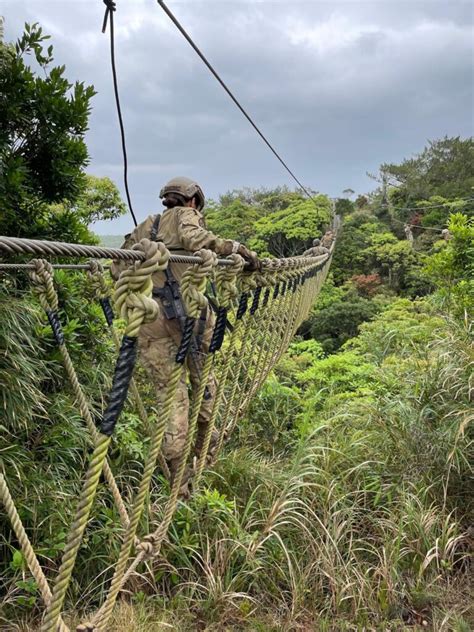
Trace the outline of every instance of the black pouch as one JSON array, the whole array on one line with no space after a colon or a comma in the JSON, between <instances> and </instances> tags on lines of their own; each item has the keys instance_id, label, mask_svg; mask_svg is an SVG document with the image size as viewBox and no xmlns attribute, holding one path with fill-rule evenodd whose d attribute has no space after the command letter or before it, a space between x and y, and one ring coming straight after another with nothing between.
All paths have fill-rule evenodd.
<instances>
[{"instance_id":1,"label":"black pouch","mask_svg":"<svg viewBox=\"0 0 474 632\"><path fill-rule=\"evenodd\" d=\"M171 288L164 286L163 288L159 288L155 287L152 293L154 297L159 298L162 306L165 317L168 320L176 319L177 317L175 308L174 299Z\"/></svg>"}]
</instances>

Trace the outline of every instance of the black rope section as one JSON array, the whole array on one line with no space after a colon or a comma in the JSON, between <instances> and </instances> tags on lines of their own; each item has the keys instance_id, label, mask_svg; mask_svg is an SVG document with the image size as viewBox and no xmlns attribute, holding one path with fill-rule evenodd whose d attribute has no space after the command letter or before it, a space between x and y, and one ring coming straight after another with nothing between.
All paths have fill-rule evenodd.
<instances>
[{"instance_id":1,"label":"black rope section","mask_svg":"<svg viewBox=\"0 0 474 632\"><path fill-rule=\"evenodd\" d=\"M247 292L243 292L245 293L242 293L240 298L236 315L236 320L238 320L242 319L247 310L248 304L248 296L249 296Z\"/></svg>"},{"instance_id":2,"label":"black rope section","mask_svg":"<svg viewBox=\"0 0 474 632\"><path fill-rule=\"evenodd\" d=\"M107 297L98 299L100 304L106 321L108 326L110 327L113 325L114 315L113 309L109 298Z\"/></svg>"},{"instance_id":3,"label":"black rope section","mask_svg":"<svg viewBox=\"0 0 474 632\"><path fill-rule=\"evenodd\" d=\"M47 317L53 333L56 342L59 347L64 344L65 340L58 313L53 310L47 309L46 311Z\"/></svg>"},{"instance_id":4,"label":"black rope section","mask_svg":"<svg viewBox=\"0 0 474 632\"><path fill-rule=\"evenodd\" d=\"M182 336L180 345L176 354L175 361L179 364L184 364L187 355L189 351L193 336L196 319L192 317L188 316L185 321L183 328Z\"/></svg>"},{"instance_id":5,"label":"black rope section","mask_svg":"<svg viewBox=\"0 0 474 632\"><path fill-rule=\"evenodd\" d=\"M222 306L218 308L213 334L209 347L209 353L214 353L218 351L222 346L224 339L226 327L227 319L227 309Z\"/></svg>"},{"instance_id":6,"label":"black rope section","mask_svg":"<svg viewBox=\"0 0 474 632\"><path fill-rule=\"evenodd\" d=\"M269 300L270 294L270 289L268 286L265 290L265 291L262 303L262 308L265 308L267 305Z\"/></svg>"},{"instance_id":7,"label":"black rope section","mask_svg":"<svg viewBox=\"0 0 474 632\"><path fill-rule=\"evenodd\" d=\"M258 310L260 297L262 289L262 287L258 285L254 292L254 295L252 303L249 311L250 315L254 315L257 310Z\"/></svg>"},{"instance_id":8,"label":"black rope section","mask_svg":"<svg viewBox=\"0 0 474 632\"><path fill-rule=\"evenodd\" d=\"M167 6L163 0L157 0L157 2L183 36L206 66L225 91L234 103L251 125L267 146L306 195L315 203L315 199L295 175L256 124L213 67L189 35L181 24Z\"/></svg>"},{"instance_id":9,"label":"black rope section","mask_svg":"<svg viewBox=\"0 0 474 632\"><path fill-rule=\"evenodd\" d=\"M119 122L123 159L123 173L124 185L129 209L135 226L138 225L132 204L128 184L128 160L127 155L125 133L120 102L115 58L114 27L114 21L113 16L116 9L116 3L112 0L103 0L106 7L104 17L102 28L102 33L106 33L107 23L110 22L110 52L112 73L116 108Z\"/></svg>"},{"instance_id":10,"label":"black rope section","mask_svg":"<svg viewBox=\"0 0 474 632\"><path fill-rule=\"evenodd\" d=\"M125 403L137 356L137 338L124 335L119 354L115 368L111 390L109 395L108 404L101 421L99 430L103 435L110 436L113 434L117 421L121 413Z\"/></svg>"}]
</instances>

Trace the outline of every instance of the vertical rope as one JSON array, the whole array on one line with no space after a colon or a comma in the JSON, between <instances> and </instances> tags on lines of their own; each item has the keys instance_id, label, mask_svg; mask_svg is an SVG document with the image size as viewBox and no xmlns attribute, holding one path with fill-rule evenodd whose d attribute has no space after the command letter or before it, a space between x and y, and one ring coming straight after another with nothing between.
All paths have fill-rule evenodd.
<instances>
[{"instance_id":1,"label":"vertical rope","mask_svg":"<svg viewBox=\"0 0 474 632\"><path fill-rule=\"evenodd\" d=\"M47 315L51 323L66 374L70 383L80 411L93 440L97 439L98 434L87 399L83 391L61 331L59 320L57 316L58 306L58 296L54 287L53 270L50 263L44 260L38 259L31 262L35 267L30 273L33 289ZM104 475L110 489L122 523L125 527L128 523L128 515L116 482L108 462L104 461Z\"/></svg>"},{"instance_id":2,"label":"vertical rope","mask_svg":"<svg viewBox=\"0 0 474 632\"><path fill-rule=\"evenodd\" d=\"M110 305L110 293L109 288L105 279L102 265L96 259L89 262L90 269L88 273L92 289L95 295L96 299L101 304L108 327L117 352L118 353L120 349L120 342L116 331L113 325L113 311ZM148 416L145 409L142 398L135 379L132 377L130 384L130 391L141 421L145 430L152 434L156 429L156 425L151 428L148 420ZM163 473L168 480L170 479L170 474L168 466L161 452L157 455Z\"/></svg>"},{"instance_id":3,"label":"vertical rope","mask_svg":"<svg viewBox=\"0 0 474 632\"><path fill-rule=\"evenodd\" d=\"M33 548L15 506L5 479L3 474L0 472L0 496L17 538L28 566L33 577L40 590L42 597L47 606L50 602L52 595L49 585L39 563ZM59 632L69 632L69 629L60 618L58 628Z\"/></svg>"},{"instance_id":4,"label":"vertical rope","mask_svg":"<svg viewBox=\"0 0 474 632\"><path fill-rule=\"evenodd\" d=\"M225 357L220 378L217 386L210 418L207 426L202 448L195 469L194 485L197 488L207 460L212 433L214 429L217 416L223 396L228 374L236 343L238 333L235 329L239 327L238 320L232 332L229 345L225 352ZM238 296L237 280L242 272L244 263L243 259L238 255L234 254L229 257L233 262L233 266L226 268L220 268L217 273L216 282L217 293L220 307L227 311ZM219 436L218 445L220 440Z\"/></svg>"},{"instance_id":5,"label":"vertical rope","mask_svg":"<svg viewBox=\"0 0 474 632\"><path fill-rule=\"evenodd\" d=\"M288 319L285 315L289 305L288 294L286 288L286 279L287 273L280 273L278 277L280 284L279 300L276 304L273 312L276 322L272 320L272 324L266 352L263 358L262 365L256 369L254 374L258 379L260 384L265 379L264 376L268 375L273 366L272 361L273 355L280 346L283 345L285 327ZM238 421L241 417L241 409L244 398L248 397L248 392L243 387L233 403L227 423L227 437L232 434Z\"/></svg>"},{"instance_id":6,"label":"vertical rope","mask_svg":"<svg viewBox=\"0 0 474 632\"><path fill-rule=\"evenodd\" d=\"M134 502L131 514L130 524L125 534L112 581L106 600L94 619L96 630L105 630L112 613L118 594L126 578L126 566L132 547L134 538L154 470L163 435L170 416L177 388L184 365L177 360L170 381L162 412L160 423L156 426L140 483ZM153 537L154 550L158 551L165 536L175 510L186 463L191 447L200 406L209 375L211 356L208 356L201 373L199 388L189 422L185 445L172 484L162 523ZM209 250L201 250L198 254L203 260L202 264L193 266L184 273L181 283L181 290L188 317L194 320L208 304L204 292L208 277L212 274L217 263L217 256Z\"/></svg>"},{"instance_id":7,"label":"vertical rope","mask_svg":"<svg viewBox=\"0 0 474 632\"><path fill-rule=\"evenodd\" d=\"M41 630L45 632L55 632L78 552L88 520L114 428L124 402L128 385L114 380L109 402L88 468L73 523L70 529L61 564L55 584L51 601L47 609ZM130 268L123 271L116 285L115 301L121 315L127 321L122 349L126 349L126 343L137 338L142 323L151 321L156 318L158 307L151 297L153 285L151 277L155 272L166 267L170 255L163 244L143 239L134 249L141 250L147 258L142 262L135 262ZM123 359L120 355L116 367L116 378L121 370L133 370L133 365L121 364Z\"/></svg>"}]
</instances>

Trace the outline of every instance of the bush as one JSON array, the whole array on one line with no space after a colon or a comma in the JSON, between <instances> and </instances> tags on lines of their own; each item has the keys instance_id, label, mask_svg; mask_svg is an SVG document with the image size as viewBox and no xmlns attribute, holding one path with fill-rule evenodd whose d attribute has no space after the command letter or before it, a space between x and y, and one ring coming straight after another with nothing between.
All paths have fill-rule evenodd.
<instances>
[{"instance_id":1,"label":"bush","mask_svg":"<svg viewBox=\"0 0 474 632\"><path fill-rule=\"evenodd\" d=\"M333 303L329 306L320 310L310 319L309 328L312 337L320 342L325 352L330 353L338 349L348 340L357 335L360 325L364 322L373 318L379 310L378 304L349 291L342 300Z\"/></svg>"}]
</instances>

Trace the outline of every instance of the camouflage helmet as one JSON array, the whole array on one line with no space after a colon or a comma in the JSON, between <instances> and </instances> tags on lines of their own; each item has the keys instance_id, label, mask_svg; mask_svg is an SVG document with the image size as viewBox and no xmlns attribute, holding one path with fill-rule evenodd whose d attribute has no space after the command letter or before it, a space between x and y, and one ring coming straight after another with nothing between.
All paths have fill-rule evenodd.
<instances>
[{"instance_id":1,"label":"camouflage helmet","mask_svg":"<svg viewBox=\"0 0 474 632\"><path fill-rule=\"evenodd\" d=\"M197 207L199 211L204 207L205 197L201 187L192 179L185 177L175 177L164 185L160 192L160 198L164 198L168 194L174 193L183 197L187 200L189 200L196 196L198 201Z\"/></svg>"},{"instance_id":2,"label":"camouflage helmet","mask_svg":"<svg viewBox=\"0 0 474 632\"><path fill-rule=\"evenodd\" d=\"M320 240L319 238L315 238L312 243L313 247L316 247L320 245Z\"/></svg>"}]
</instances>

